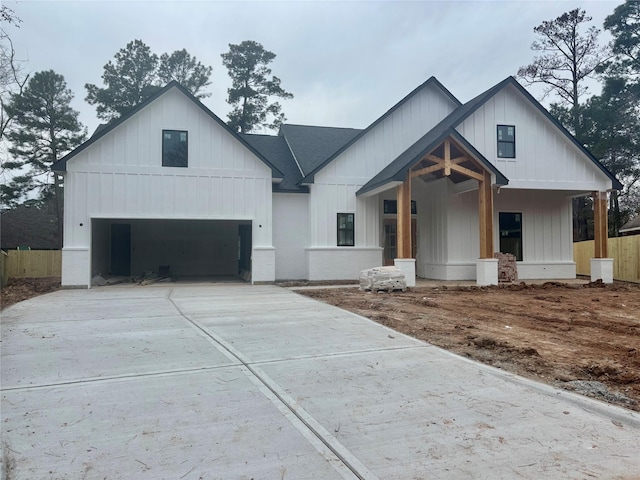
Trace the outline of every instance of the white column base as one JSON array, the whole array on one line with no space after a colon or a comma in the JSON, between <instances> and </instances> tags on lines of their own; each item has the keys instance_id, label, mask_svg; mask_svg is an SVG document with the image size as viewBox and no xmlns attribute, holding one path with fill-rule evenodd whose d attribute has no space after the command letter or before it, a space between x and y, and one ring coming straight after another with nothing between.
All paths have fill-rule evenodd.
<instances>
[{"instance_id":1,"label":"white column base","mask_svg":"<svg viewBox=\"0 0 640 480\"><path fill-rule=\"evenodd\" d=\"M614 258L590 258L591 274L591 281L593 282L598 280L602 280L602 282L608 284L613 283L613 266Z\"/></svg>"},{"instance_id":2,"label":"white column base","mask_svg":"<svg viewBox=\"0 0 640 480\"><path fill-rule=\"evenodd\" d=\"M498 285L498 259L476 259L476 281L478 286Z\"/></svg>"},{"instance_id":3,"label":"white column base","mask_svg":"<svg viewBox=\"0 0 640 480\"><path fill-rule=\"evenodd\" d=\"M404 273L406 285L408 287L415 287L416 283L416 259L394 259L394 265Z\"/></svg>"}]
</instances>

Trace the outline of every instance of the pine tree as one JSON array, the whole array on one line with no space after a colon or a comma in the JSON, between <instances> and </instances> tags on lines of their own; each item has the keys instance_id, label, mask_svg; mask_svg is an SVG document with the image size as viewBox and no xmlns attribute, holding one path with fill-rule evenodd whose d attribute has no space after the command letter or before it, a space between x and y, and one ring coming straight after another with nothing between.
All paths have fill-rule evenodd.
<instances>
[{"instance_id":1,"label":"pine tree","mask_svg":"<svg viewBox=\"0 0 640 480\"><path fill-rule=\"evenodd\" d=\"M7 136L11 145L9 149L12 159L5 163L4 167L17 173L7 185L2 185L2 200L4 205L15 205L36 191L41 199L53 198L56 205L60 246L62 241L62 187L60 177L51 171L51 165L82 142L86 136L86 130L78 120L78 112L72 109L70 105L73 95L62 76L51 70L34 73L21 95L13 95L6 109L13 118L13 122Z\"/></svg>"},{"instance_id":2,"label":"pine tree","mask_svg":"<svg viewBox=\"0 0 640 480\"><path fill-rule=\"evenodd\" d=\"M228 123L231 128L242 133L250 132L258 127L277 129L286 119L278 102L269 103L269 97L278 97L286 99L293 98L293 94L286 92L280 85L280 78L271 75L271 69L266 66L275 59L276 55L264 49L262 45L254 41L244 41L237 45L229 44L230 50L222 56L224 66L228 68L228 73L232 80L232 86L228 91L228 103L234 107L228 117Z\"/></svg>"}]
</instances>

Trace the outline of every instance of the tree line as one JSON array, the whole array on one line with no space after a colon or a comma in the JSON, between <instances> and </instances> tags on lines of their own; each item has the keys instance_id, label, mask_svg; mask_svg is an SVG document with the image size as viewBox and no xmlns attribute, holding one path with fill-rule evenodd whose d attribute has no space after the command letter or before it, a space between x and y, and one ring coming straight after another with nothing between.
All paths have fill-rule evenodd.
<instances>
[{"instance_id":1,"label":"tree line","mask_svg":"<svg viewBox=\"0 0 640 480\"><path fill-rule=\"evenodd\" d=\"M557 100L550 107L550 113L620 180L624 187L622 191L612 191L609 196L609 236L618 236L621 226L635 214L640 214L640 1L628 0L615 8L602 25L614 39L604 46L599 41L600 29L590 24L592 20L583 9L577 8L535 27L536 39L530 48L537 54L532 62L518 70L518 78L526 84L540 84L544 86L544 95L554 94ZM576 197L573 201L574 241L593 239L593 222L592 199L588 197ZM589 95L589 79L599 80L603 91L598 95Z\"/></svg>"},{"instance_id":2,"label":"tree line","mask_svg":"<svg viewBox=\"0 0 640 480\"><path fill-rule=\"evenodd\" d=\"M0 136L3 148L1 162L3 181L0 187L0 201L4 210L26 202L39 206L53 201L56 206L60 239L62 226L62 212L61 177L50 170L51 165L87 139L87 130L78 119L79 112L70 107L74 94L68 87L63 75L51 70L37 72L30 75L23 74L20 62L16 61L13 45L7 30L11 26L19 29L21 21L10 8L3 5L0 10L3 25L0 31L0 99L1 103ZM170 82L175 81L199 99L210 96L205 90L211 83L212 67L203 64L185 49L157 55L142 40L136 39L126 45L103 67L102 86L89 83L85 84L87 94L85 100L96 107L97 117L108 122L116 120ZM277 55L265 49L260 43L248 40L237 44L229 44L229 51L221 55L222 63L227 69L233 85L227 91L227 101L232 107L227 124L235 131L245 133L260 128L277 129L286 119L277 98L292 99L292 94L282 88L280 79L272 74L269 65Z\"/></svg>"}]
</instances>

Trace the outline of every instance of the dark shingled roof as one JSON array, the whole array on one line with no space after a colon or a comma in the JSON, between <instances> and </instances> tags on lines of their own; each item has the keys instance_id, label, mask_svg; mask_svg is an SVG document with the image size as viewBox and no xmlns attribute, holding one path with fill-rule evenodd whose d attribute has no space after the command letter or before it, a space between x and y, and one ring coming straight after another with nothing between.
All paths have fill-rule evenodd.
<instances>
[{"instance_id":1,"label":"dark shingled roof","mask_svg":"<svg viewBox=\"0 0 640 480\"><path fill-rule=\"evenodd\" d=\"M242 138L261 154L284 175L282 182L273 185L273 192L283 192L308 193L308 187L296 185L303 178L298 168L284 137L271 135L247 134L240 134Z\"/></svg>"},{"instance_id":2,"label":"dark shingled roof","mask_svg":"<svg viewBox=\"0 0 640 480\"><path fill-rule=\"evenodd\" d=\"M342 147L350 141L362 131L358 129L285 124L280 127L280 135L286 140L303 175L306 175L315 169Z\"/></svg>"}]
</instances>

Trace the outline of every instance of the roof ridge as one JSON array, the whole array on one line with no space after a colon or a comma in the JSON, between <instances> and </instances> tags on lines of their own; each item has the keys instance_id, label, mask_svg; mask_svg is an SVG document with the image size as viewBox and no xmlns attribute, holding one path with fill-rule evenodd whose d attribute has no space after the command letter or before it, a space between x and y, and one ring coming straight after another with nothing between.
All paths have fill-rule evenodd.
<instances>
[{"instance_id":1,"label":"roof ridge","mask_svg":"<svg viewBox=\"0 0 640 480\"><path fill-rule=\"evenodd\" d=\"M424 82L410 92L364 129L363 129L349 141L330 156L323 162L306 175L300 182L300 184L312 181L315 174L353 144L365 135L376 126L382 122L426 87L433 84L450 100L454 103L460 105L459 100L454 96L439 82L435 76L431 76Z\"/></svg>"}]
</instances>

